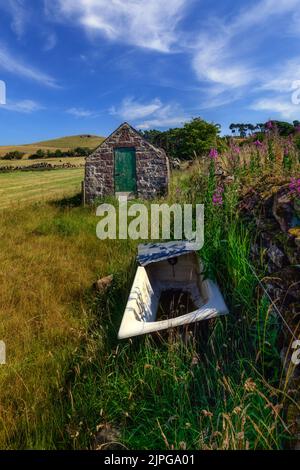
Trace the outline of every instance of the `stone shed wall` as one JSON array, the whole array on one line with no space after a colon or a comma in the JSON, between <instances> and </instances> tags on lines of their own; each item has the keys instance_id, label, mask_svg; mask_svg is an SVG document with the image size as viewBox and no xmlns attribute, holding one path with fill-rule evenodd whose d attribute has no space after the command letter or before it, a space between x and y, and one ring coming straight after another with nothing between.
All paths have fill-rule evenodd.
<instances>
[{"instance_id":1,"label":"stone shed wall","mask_svg":"<svg viewBox=\"0 0 300 470\"><path fill-rule=\"evenodd\" d=\"M114 149L121 147L134 147L136 151L136 171L137 195L139 198L150 199L167 192L168 188L169 174L169 164L167 156L163 150L157 149L141 137L139 133L126 123L121 126L109 137L103 143L94 153L87 158L85 170L85 180L84 184L85 196L85 200L88 204L92 202L98 197L102 197L108 195L114 195L115 191L114 170Z\"/></svg>"}]
</instances>

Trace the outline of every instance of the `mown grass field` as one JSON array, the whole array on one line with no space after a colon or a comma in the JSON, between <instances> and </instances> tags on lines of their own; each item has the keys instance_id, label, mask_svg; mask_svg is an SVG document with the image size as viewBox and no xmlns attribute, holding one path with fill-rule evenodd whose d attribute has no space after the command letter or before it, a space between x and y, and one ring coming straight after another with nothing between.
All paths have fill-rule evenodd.
<instances>
[{"instance_id":1,"label":"mown grass field","mask_svg":"<svg viewBox=\"0 0 300 470\"><path fill-rule=\"evenodd\" d=\"M0 173L0 208L15 207L21 205L26 205L33 202L40 202L74 195L81 190L81 182L84 176L84 168L71 168L69 169L61 169L45 171L33 171L4 173Z\"/></svg>"},{"instance_id":2,"label":"mown grass field","mask_svg":"<svg viewBox=\"0 0 300 470\"><path fill-rule=\"evenodd\" d=\"M79 135L77 136L68 136L60 138L28 144L20 145L14 145L0 146L0 158L7 153L16 150L25 154L24 158L31 154L34 154L37 150L41 149L46 150L52 150L60 149L61 151L65 151L79 147L87 147L93 149L100 145L105 138L97 136L91 136Z\"/></svg>"}]
</instances>

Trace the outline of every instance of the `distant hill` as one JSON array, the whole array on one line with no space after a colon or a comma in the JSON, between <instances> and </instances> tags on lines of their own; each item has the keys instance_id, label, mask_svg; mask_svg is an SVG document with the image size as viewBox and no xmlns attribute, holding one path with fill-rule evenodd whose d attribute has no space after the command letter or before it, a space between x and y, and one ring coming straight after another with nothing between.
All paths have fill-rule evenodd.
<instances>
[{"instance_id":1,"label":"distant hill","mask_svg":"<svg viewBox=\"0 0 300 470\"><path fill-rule=\"evenodd\" d=\"M25 157L36 152L38 149L51 150L55 149L59 149L63 151L74 149L77 147L87 147L93 149L101 144L105 138L99 136L83 134L84 135L68 136L45 141L38 142L30 144L16 145L4 146L0 146L0 156L4 155L8 152L15 150L25 153Z\"/></svg>"}]
</instances>

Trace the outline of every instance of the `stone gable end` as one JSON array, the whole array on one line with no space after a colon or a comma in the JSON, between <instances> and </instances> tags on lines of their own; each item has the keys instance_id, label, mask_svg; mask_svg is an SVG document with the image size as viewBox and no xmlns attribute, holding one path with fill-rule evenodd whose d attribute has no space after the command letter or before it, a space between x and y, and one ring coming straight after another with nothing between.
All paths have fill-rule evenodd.
<instances>
[{"instance_id":1,"label":"stone gable end","mask_svg":"<svg viewBox=\"0 0 300 470\"><path fill-rule=\"evenodd\" d=\"M124 123L115 131L86 159L84 189L86 203L92 203L98 198L115 195L115 150L121 148L129 148L135 150L136 167L136 195L138 198L151 199L167 193L168 189L169 175L169 164L167 156L164 150L156 148L148 142L133 128L129 124Z\"/></svg>"}]
</instances>

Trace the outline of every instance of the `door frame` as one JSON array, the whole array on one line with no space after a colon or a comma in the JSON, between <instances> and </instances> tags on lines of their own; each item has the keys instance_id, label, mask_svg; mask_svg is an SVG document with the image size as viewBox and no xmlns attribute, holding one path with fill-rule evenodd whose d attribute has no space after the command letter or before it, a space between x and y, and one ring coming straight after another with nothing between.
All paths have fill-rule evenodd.
<instances>
[{"instance_id":1,"label":"door frame","mask_svg":"<svg viewBox=\"0 0 300 470\"><path fill-rule=\"evenodd\" d=\"M135 182L135 190L130 193L137 195L138 188L137 187L138 184L137 179L137 166L136 151L136 147L135 147L131 145L125 146L127 145L121 145L123 146L114 147L113 152L113 156L114 168L113 172L114 180L114 194L116 194L116 192L121 192L123 191L116 191L116 151L120 150L124 150L133 151L135 156L134 174ZM125 191L124 191L125 194L127 192Z\"/></svg>"}]
</instances>

